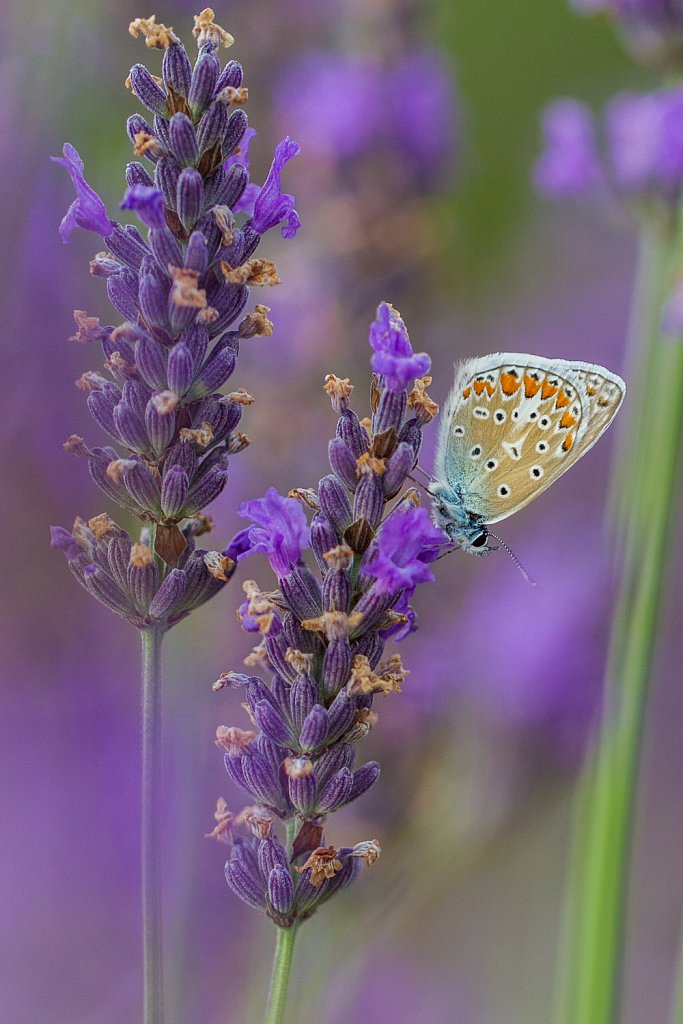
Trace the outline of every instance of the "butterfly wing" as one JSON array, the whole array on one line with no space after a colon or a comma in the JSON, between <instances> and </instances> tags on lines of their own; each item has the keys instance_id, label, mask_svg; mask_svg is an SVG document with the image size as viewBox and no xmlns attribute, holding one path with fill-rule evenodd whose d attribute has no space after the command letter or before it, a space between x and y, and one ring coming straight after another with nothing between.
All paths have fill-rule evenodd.
<instances>
[{"instance_id":1,"label":"butterfly wing","mask_svg":"<svg viewBox=\"0 0 683 1024\"><path fill-rule=\"evenodd\" d=\"M498 353L465 361L457 367L454 386L443 410L435 470L436 479L462 492L464 509L491 524L511 516L545 490L596 442L616 414L626 391L621 378L602 367L515 353Z\"/></svg>"}]
</instances>

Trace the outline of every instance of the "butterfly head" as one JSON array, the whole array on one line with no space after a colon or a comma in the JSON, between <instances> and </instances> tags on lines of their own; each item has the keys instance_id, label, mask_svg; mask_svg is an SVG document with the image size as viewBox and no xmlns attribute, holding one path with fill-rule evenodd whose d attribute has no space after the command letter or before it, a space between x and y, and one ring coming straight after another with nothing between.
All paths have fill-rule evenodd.
<instances>
[{"instance_id":1,"label":"butterfly head","mask_svg":"<svg viewBox=\"0 0 683 1024\"><path fill-rule=\"evenodd\" d=\"M456 546L470 554L481 556L489 555L493 549L488 546L489 533L480 516L468 511L464 505L462 495L459 490L440 483L432 482L430 489L433 498L432 507L432 516L436 526L443 530Z\"/></svg>"}]
</instances>

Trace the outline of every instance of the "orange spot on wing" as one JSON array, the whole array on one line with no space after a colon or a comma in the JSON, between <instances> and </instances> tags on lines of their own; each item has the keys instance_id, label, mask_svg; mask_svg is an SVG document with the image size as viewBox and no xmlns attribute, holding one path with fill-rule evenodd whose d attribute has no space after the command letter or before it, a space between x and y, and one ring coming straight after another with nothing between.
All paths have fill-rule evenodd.
<instances>
[{"instance_id":1,"label":"orange spot on wing","mask_svg":"<svg viewBox=\"0 0 683 1024\"><path fill-rule=\"evenodd\" d=\"M506 395L512 395L520 388L521 383L517 376L511 373L503 373L500 374L500 383L502 391Z\"/></svg>"},{"instance_id":2,"label":"orange spot on wing","mask_svg":"<svg viewBox=\"0 0 683 1024\"><path fill-rule=\"evenodd\" d=\"M467 399L471 393L471 389L470 385L463 390L463 398Z\"/></svg>"},{"instance_id":3,"label":"orange spot on wing","mask_svg":"<svg viewBox=\"0 0 683 1024\"><path fill-rule=\"evenodd\" d=\"M493 385L488 381L482 380L475 380L474 385L475 395L480 396L485 390L489 396L493 395L495 389Z\"/></svg>"},{"instance_id":4,"label":"orange spot on wing","mask_svg":"<svg viewBox=\"0 0 683 1024\"><path fill-rule=\"evenodd\" d=\"M586 391L589 396L594 396L596 393L596 389L590 385L586 385Z\"/></svg>"},{"instance_id":5,"label":"orange spot on wing","mask_svg":"<svg viewBox=\"0 0 683 1024\"><path fill-rule=\"evenodd\" d=\"M560 392L557 397L556 404L556 409L562 408L567 406L571 403L571 399L567 396L565 392Z\"/></svg>"},{"instance_id":6,"label":"orange spot on wing","mask_svg":"<svg viewBox=\"0 0 683 1024\"><path fill-rule=\"evenodd\" d=\"M573 434L568 434L565 438L562 445L562 450L565 452L569 452L573 445Z\"/></svg>"},{"instance_id":7,"label":"orange spot on wing","mask_svg":"<svg viewBox=\"0 0 683 1024\"><path fill-rule=\"evenodd\" d=\"M532 397L538 392L541 387L541 383L528 375L524 375L525 397Z\"/></svg>"},{"instance_id":8,"label":"orange spot on wing","mask_svg":"<svg viewBox=\"0 0 683 1024\"><path fill-rule=\"evenodd\" d=\"M543 382L541 390L541 397L543 401L555 395L558 390L557 386L550 384L546 378Z\"/></svg>"},{"instance_id":9,"label":"orange spot on wing","mask_svg":"<svg viewBox=\"0 0 683 1024\"><path fill-rule=\"evenodd\" d=\"M567 409L563 414L560 420L560 427L566 429L576 424L576 420Z\"/></svg>"}]
</instances>

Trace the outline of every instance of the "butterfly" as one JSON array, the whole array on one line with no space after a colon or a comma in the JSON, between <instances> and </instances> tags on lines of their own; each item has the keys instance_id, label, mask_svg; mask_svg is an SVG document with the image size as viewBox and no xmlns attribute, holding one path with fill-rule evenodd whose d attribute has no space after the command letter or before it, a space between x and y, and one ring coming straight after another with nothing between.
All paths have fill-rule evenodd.
<instances>
[{"instance_id":1,"label":"butterfly","mask_svg":"<svg viewBox=\"0 0 683 1024\"><path fill-rule=\"evenodd\" d=\"M584 362L553 359L518 353L496 353L486 356L467 359L456 365L455 382L442 411L432 485L434 520L459 547L471 554L486 555L493 549L487 546L488 526L513 515L542 493L595 444L615 417L627 388L621 377L600 366Z\"/></svg>"}]
</instances>

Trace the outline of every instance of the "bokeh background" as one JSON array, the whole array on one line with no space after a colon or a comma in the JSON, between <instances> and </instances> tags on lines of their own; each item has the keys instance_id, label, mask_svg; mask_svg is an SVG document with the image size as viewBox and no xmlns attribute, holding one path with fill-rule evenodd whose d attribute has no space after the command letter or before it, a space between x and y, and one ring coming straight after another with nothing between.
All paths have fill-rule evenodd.
<instances>
[{"instance_id":1,"label":"bokeh background","mask_svg":"<svg viewBox=\"0 0 683 1024\"><path fill-rule=\"evenodd\" d=\"M432 354L435 399L448 393L454 358L504 349L591 360L621 370L634 258L634 226L611 211L543 202L532 192L531 169L539 148L538 113L556 95L575 95L597 106L619 89L654 84L621 50L607 21L577 18L564 1L258 0L218 5L215 16L238 38L231 54L245 65L250 121L259 131L251 147L253 179L263 180L276 140L290 133L303 150L285 173L304 225L296 241L267 240L284 282L262 298L273 308L274 336L245 343L234 384L248 386L257 398L244 420L254 445L232 461L231 483L214 508L217 548L241 525L236 508L268 487L311 486L322 472L334 417L320 385L326 372L352 377L362 416L368 380L367 326L380 299L401 309L416 348ZM6 0L0 46L2 185L3 503L2 668L0 842L2 1021L11 1024L120 1024L138 1019L140 995L138 897L138 636L79 589L48 542L48 526L106 510L83 464L62 454L61 441L74 431L96 439L74 379L100 362L95 351L68 342L74 306L111 321L102 284L86 271L100 240L78 231L65 249L56 230L72 194L64 173L48 160L70 139L113 216L120 200L129 148L124 119L138 107L122 84L132 62L159 59L126 33L131 18L152 13L130 3ZM612 595L602 514L613 438L608 438L542 499L504 526L503 534L540 586L530 589L504 553L484 561L455 556L438 563L438 583L418 595L421 629L402 644L410 674L401 697L387 698L365 752L383 762L382 778L370 795L335 817L328 836L347 842L377 835L384 857L352 890L307 923L299 938L291 1014L301 1024L416 1021L426 1024L546 1024L549 1014L574 788L597 711ZM217 724L245 724L237 692L211 693L218 673L239 667L251 644L234 619L244 572L221 595L173 632L167 644L165 721L165 901L169 1024L240 1024L259 1017L271 959L271 923L238 903L223 880L224 849L204 838L219 794L237 810L244 800L229 785L212 738ZM637 824L624 1024L649 1024L666 1019L682 900L683 710L680 588L673 586L662 633ZM194 5L171 0L155 13L189 40ZM670 539L671 579L680 579L680 531ZM267 582L265 563L251 561L245 574Z\"/></svg>"}]
</instances>

